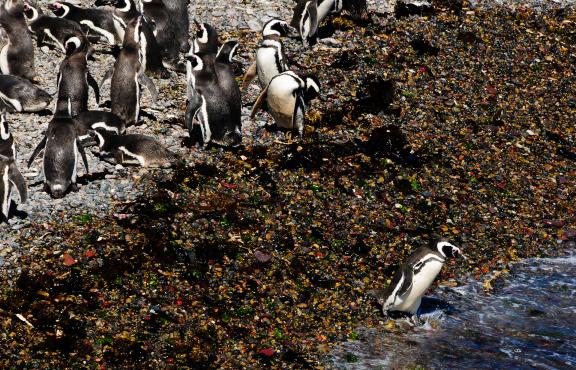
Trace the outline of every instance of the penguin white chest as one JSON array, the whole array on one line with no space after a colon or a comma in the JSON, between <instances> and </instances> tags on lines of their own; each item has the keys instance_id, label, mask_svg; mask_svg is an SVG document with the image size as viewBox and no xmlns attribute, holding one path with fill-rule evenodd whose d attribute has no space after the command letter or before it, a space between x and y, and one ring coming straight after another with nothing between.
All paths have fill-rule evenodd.
<instances>
[{"instance_id":1,"label":"penguin white chest","mask_svg":"<svg viewBox=\"0 0 576 370\"><path fill-rule=\"evenodd\" d=\"M276 122L279 127L288 128L292 128L292 115L293 117L296 101L296 97L293 92L299 89L299 84L294 79L289 76L282 75L273 79L268 87L267 98L269 109Z\"/></svg>"},{"instance_id":2,"label":"penguin white chest","mask_svg":"<svg viewBox=\"0 0 576 370\"><path fill-rule=\"evenodd\" d=\"M431 285L443 266L443 262L436 259L431 259L426 262L423 265L419 270L415 272L412 278L412 288L401 297L397 297L399 301L394 310L416 313L421 303L422 297Z\"/></svg>"},{"instance_id":3,"label":"penguin white chest","mask_svg":"<svg viewBox=\"0 0 576 370\"><path fill-rule=\"evenodd\" d=\"M256 58L258 75L259 81L262 88L266 87L272 78L281 72L277 53L278 53L277 49L270 47L260 48L258 49Z\"/></svg>"}]
</instances>

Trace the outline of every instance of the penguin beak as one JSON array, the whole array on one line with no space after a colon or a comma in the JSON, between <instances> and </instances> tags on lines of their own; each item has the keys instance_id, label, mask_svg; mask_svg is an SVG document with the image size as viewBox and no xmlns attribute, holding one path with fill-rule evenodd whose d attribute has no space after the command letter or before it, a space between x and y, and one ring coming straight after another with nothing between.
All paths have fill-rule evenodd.
<instances>
[{"instance_id":1,"label":"penguin beak","mask_svg":"<svg viewBox=\"0 0 576 370\"><path fill-rule=\"evenodd\" d=\"M296 38L301 36L296 28L289 25L286 26L287 36L291 38Z\"/></svg>"}]
</instances>

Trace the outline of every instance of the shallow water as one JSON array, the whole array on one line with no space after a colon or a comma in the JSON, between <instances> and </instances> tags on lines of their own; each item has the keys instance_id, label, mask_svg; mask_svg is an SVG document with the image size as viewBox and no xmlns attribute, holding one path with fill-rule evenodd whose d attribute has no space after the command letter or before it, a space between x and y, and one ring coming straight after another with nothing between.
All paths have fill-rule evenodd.
<instances>
[{"instance_id":1,"label":"shallow water","mask_svg":"<svg viewBox=\"0 0 576 370\"><path fill-rule=\"evenodd\" d=\"M432 309L428 300L428 312L423 315L425 322L423 326L413 327L404 319L399 319L387 328L383 324L381 328L357 330L361 339L344 343L333 352L332 362L335 367L341 369L384 369L391 368L462 369L576 369L576 256L563 258L531 259L515 265L510 274L499 281L492 294L484 293L479 283L474 282L462 287L454 288L443 287L436 290L433 296L443 302L450 302L449 306L442 309Z\"/></svg>"}]
</instances>

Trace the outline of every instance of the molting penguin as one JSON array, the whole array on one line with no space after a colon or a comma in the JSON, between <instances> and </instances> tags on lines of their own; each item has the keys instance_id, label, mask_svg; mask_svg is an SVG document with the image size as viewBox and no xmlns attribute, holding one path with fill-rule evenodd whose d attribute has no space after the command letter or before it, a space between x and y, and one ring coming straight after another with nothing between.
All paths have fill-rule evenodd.
<instances>
[{"instance_id":1,"label":"molting penguin","mask_svg":"<svg viewBox=\"0 0 576 370\"><path fill-rule=\"evenodd\" d=\"M86 37L79 24L71 20L45 15L39 7L35 6L30 2L26 1L24 4L24 14L27 20L29 29L36 35L38 46L40 47L44 44L46 39L55 44L58 49L64 53L66 52L64 45L65 41L72 37L76 37L84 43L87 42Z\"/></svg>"},{"instance_id":2,"label":"molting penguin","mask_svg":"<svg viewBox=\"0 0 576 370\"><path fill-rule=\"evenodd\" d=\"M174 70L178 72L184 72L184 68L179 62L179 56L180 46L178 37L181 33L178 29L179 25L178 21L180 18L179 16L174 18L172 13L168 9L162 0L141 0L143 7L143 11L145 16L153 21L156 29L155 34L162 55L165 62L164 65L166 68Z\"/></svg>"},{"instance_id":3,"label":"molting penguin","mask_svg":"<svg viewBox=\"0 0 576 370\"><path fill-rule=\"evenodd\" d=\"M7 35L7 42L0 47L0 72L3 74L10 74L19 76L32 80L36 75L34 64L34 52L31 35L23 15L24 5L21 0L6 0L0 7L0 25L5 31Z\"/></svg>"},{"instance_id":4,"label":"molting penguin","mask_svg":"<svg viewBox=\"0 0 576 370\"><path fill-rule=\"evenodd\" d=\"M274 119L277 126L282 128L297 129L301 136L303 132L306 106L312 100L317 97L320 91L319 81L315 77L309 76L303 79L290 70L273 77L267 87L261 93L254 104L251 116L253 119L265 99L266 100L269 112Z\"/></svg>"},{"instance_id":5,"label":"molting penguin","mask_svg":"<svg viewBox=\"0 0 576 370\"><path fill-rule=\"evenodd\" d=\"M187 56L191 69L189 90L194 92L189 98L185 121L191 137L196 138L198 128L201 136L200 141L205 144L212 143L224 146L235 146L241 143L241 134L237 119L233 115L234 109L230 105L225 93L221 87L215 71L213 54L198 53ZM194 124L194 118L199 124Z\"/></svg>"},{"instance_id":6,"label":"molting penguin","mask_svg":"<svg viewBox=\"0 0 576 370\"><path fill-rule=\"evenodd\" d=\"M99 102L99 90L96 82L90 73L87 67L88 45L76 37L72 37L65 42L66 57L61 64L58 75L58 98L56 108L56 112L68 112L73 117L86 110L88 106L88 88L89 84L93 88L97 102Z\"/></svg>"},{"instance_id":7,"label":"molting penguin","mask_svg":"<svg viewBox=\"0 0 576 370\"><path fill-rule=\"evenodd\" d=\"M155 87L151 80L144 75L141 61L145 54L145 49L142 26L143 15L135 18L129 23L125 33L123 46L114 66L111 83L111 111L116 115L126 122L127 125L133 125L139 122L141 88L139 84L143 84L151 92L153 103L157 98L157 92ZM106 75L104 81L107 79Z\"/></svg>"},{"instance_id":8,"label":"molting penguin","mask_svg":"<svg viewBox=\"0 0 576 370\"><path fill-rule=\"evenodd\" d=\"M81 156L85 167L86 173L89 173L88 164L83 147L77 134L75 123L73 119L69 116L68 112L57 112L49 124L47 131L45 136L35 149L28 162L28 168L40 152L44 149L43 164L43 168L45 179L45 188L53 198L61 198L66 194L68 190L75 190L77 178L77 167L80 155Z\"/></svg>"},{"instance_id":9,"label":"molting penguin","mask_svg":"<svg viewBox=\"0 0 576 370\"><path fill-rule=\"evenodd\" d=\"M167 149L154 138L147 136L138 134L118 135L112 131L98 126L94 131L98 139L100 150L103 152L112 153L115 159L118 164L138 164L143 167L160 167L165 168L183 164L182 160L174 153Z\"/></svg>"},{"instance_id":10,"label":"molting penguin","mask_svg":"<svg viewBox=\"0 0 576 370\"><path fill-rule=\"evenodd\" d=\"M74 21L86 27L88 31L92 31L105 38L108 44L113 45L118 45L122 43L122 39L118 33L114 23L114 21L111 10L107 9L83 8L67 2L59 2L57 1L50 5L50 9L57 17L64 18Z\"/></svg>"},{"instance_id":11,"label":"molting penguin","mask_svg":"<svg viewBox=\"0 0 576 370\"><path fill-rule=\"evenodd\" d=\"M169 78L169 73L163 65L162 57L153 29L147 21L143 18L142 22L143 36L142 44L145 45L146 53L142 61L143 66L146 71L157 75L161 78ZM121 37L123 42L126 27L131 20L140 15L133 0L96 0L96 6L109 5L113 5L115 9L113 13L114 22L117 32Z\"/></svg>"},{"instance_id":12,"label":"molting penguin","mask_svg":"<svg viewBox=\"0 0 576 370\"><path fill-rule=\"evenodd\" d=\"M2 218L8 220L10 205L12 187L15 187L19 194L21 204L27 201L27 186L23 177L16 166L16 151L13 138L9 130L5 112L0 113L0 212L0 222Z\"/></svg>"},{"instance_id":13,"label":"molting penguin","mask_svg":"<svg viewBox=\"0 0 576 370\"><path fill-rule=\"evenodd\" d=\"M421 247L411 254L404 264L399 267L394 276L391 283L387 289L372 292L382 306L384 314L390 311L398 311L412 314L413 315L417 314L423 295L429 288L440 271L445 262L449 258L464 257L459 248L450 243L445 239L437 239L432 242L429 247Z\"/></svg>"},{"instance_id":14,"label":"molting penguin","mask_svg":"<svg viewBox=\"0 0 576 370\"><path fill-rule=\"evenodd\" d=\"M281 38L293 33L295 30L284 21L277 19L272 19L266 23L262 31L263 39L256 52L256 60L248 69L244 77L242 85L242 90L246 89L257 74L261 88L266 87L272 78L281 73L289 70L289 65L288 60L284 52L284 48L282 43Z\"/></svg>"},{"instance_id":15,"label":"molting penguin","mask_svg":"<svg viewBox=\"0 0 576 370\"><path fill-rule=\"evenodd\" d=\"M38 112L46 109L52 100L52 96L45 91L37 87L28 80L21 77L10 75L0 75L0 100L2 100L10 103L13 108L8 108L9 110L13 110L19 112Z\"/></svg>"}]
</instances>

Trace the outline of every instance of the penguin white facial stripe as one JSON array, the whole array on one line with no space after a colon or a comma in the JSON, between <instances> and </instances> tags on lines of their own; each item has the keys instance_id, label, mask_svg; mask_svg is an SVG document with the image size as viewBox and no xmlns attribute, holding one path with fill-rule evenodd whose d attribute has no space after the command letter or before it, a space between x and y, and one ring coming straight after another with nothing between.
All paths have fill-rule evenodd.
<instances>
[{"instance_id":1,"label":"penguin white facial stripe","mask_svg":"<svg viewBox=\"0 0 576 370\"><path fill-rule=\"evenodd\" d=\"M437 249L440 254L445 257L446 257L445 252L444 254L443 249L445 246L449 246L459 251L459 249L451 243L444 241L437 243Z\"/></svg>"},{"instance_id":2,"label":"penguin white facial stripe","mask_svg":"<svg viewBox=\"0 0 576 370\"><path fill-rule=\"evenodd\" d=\"M202 24L200 25L201 31L201 36L198 38L197 39L200 43L204 44L208 42L208 32L204 24Z\"/></svg>"},{"instance_id":3,"label":"penguin white facial stripe","mask_svg":"<svg viewBox=\"0 0 576 370\"><path fill-rule=\"evenodd\" d=\"M6 101L12 105L15 109L17 112L21 112L23 108L21 102L16 99L12 99L7 96L1 92L0 93L0 100Z\"/></svg>"},{"instance_id":4,"label":"penguin white facial stripe","mask_svg":"<svg viewBox=\"0 0 576 370\"><path fill-rule=\"evenodd\" d=\"M123 12L128 12L131 8L131 4L129 0L125 1L126 5L125 6L121 8L117 8L118 11Z\"/></svg>"},{"instance_id":5,"label":"penguin white facial stripe","mask_svg":"<svg viewBox=\"0 0 576 370\"><path fill-rule=\"evenodd\" d=\"M125 146L120 146L119 149L121 151L125 154L135 159L139 162L141 166L145 167L146 165L146 160L144 156L138 155L127 150Z\"/></svg>"},{"instance_id":6,"label":"penguin white facial stripe","mask_svg":"<svg viewBox=\"0 0 576 370\"><path fill-rule=\"evenodd\" d=\"M308 78L306 82L306 83L308 87L312 87L318 94L320 90L320 87L318 85L313 79L309 78Z\"/></svg>"},{"instance_id":7,"label":"penguin white facial stripe","mask_svg":"<svg viewBox=\"0 0 576 370\"><path fill-rule=\"evenodd\" d=\"M272 27L278 24L285 24L286 22L278 20L273 20L269 22L268 22L265 27L262 33L264 37L265 36L276 35L281 36L280 32L277 31L272 29Z\"/></svg>"},{"instance_id":8,"label":"penguin white facial stripe","mask_svg":"<svg viewBox=\"0 0 576 370\"><path fill-rule=\"evenodd\" d=\"M80 47L82 43L81 40L77 37L71 37L66 41L66 45L73 43L74 44L76 49Z\"/></svg>"},{"instance_id":9,"label":"penguin white facial stripe","mask_svg":"<svg viewBox=\"0 0 576 370\"><path fill-rule=\"evenodd\" d=\"M8 217L8 213L10 204L9 199L10 201L10 193L9 172L9 166L5 165L4 169L4 173L2 175L2 181L4 186L4 190L2 206L2 212L6 218Z\"/></svg>"},{"instance_id":10,"label":"penguin white facial stripe","mask_svg":"<svg viewBox=\"0 0 576 370\"><path fill-rule=\"evenodd\" d=\"M58 3L54 3L61 6L59 7L61 8L65 11L64 12L60 17L62 18L67 17L65 16L69 13L70 9L68 6Z\"/></svg>"},{"instance_id":11,"label":"penguin white facial stripe","mask_svg":"<svg viewBox=\"0 0 576 370\"><path fill-rule=\"evenodd\" d=\"M79 23L85 25L97 33L105 37L110 45L114 45L115 43L115 36L111 33L110 32L99 27L95 26L93 22L89 20L83 20Z\"/></svg>"},{"instance_id":12,"label":"penguin white facial stripe","mask_svg":"<svg viewBox=\"0 0 576 370\"><path fill-rule=\"evenodd\" d=\"M104 129L107 131L112 131L116 133L117 134L119 134L119 132L118 128L111 126L109 126L105 123L107 122L98 122L91 125L91 128L95 130L99 128L103 128ZM97 131L94 132L98 133Z\"/></svg>"}]
</instances>

